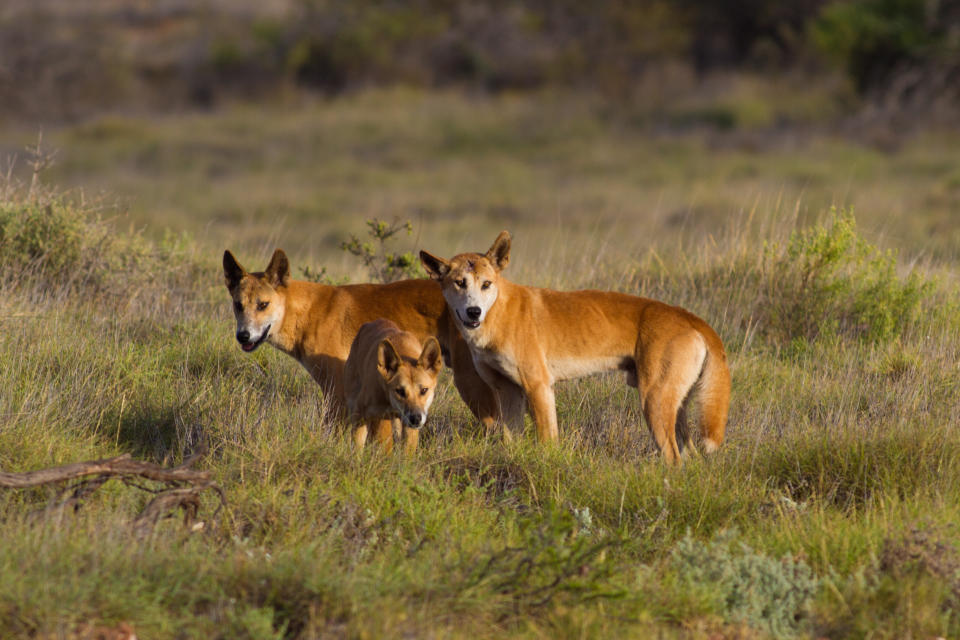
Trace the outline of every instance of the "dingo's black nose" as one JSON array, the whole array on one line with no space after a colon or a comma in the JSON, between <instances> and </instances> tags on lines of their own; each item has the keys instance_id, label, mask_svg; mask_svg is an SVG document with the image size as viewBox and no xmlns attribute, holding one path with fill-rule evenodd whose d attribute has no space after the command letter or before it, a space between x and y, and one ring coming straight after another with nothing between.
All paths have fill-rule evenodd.
<instances>
[{"instance_id":1,"label":"dingo's black nose","mask_svg":"<svg viewBox=\"0 0 960 640\"><path fill-rule=\"evenodd\" d=\"M468 307L465 311L469 319L474 320L478 320L481 314L481 309L478 307Z\"/></svg>"},{"instance_id":2,"label":"dingo's black nose","mask_svg":"<svg viewBox=\"0 0 960 640\"><path fill-rule=\"evenodd\" d=\"M407 425L412 428L420 428L425 423L426 417L425 413L415 412L408 412L405 417Z\"/></svg>"},{"instance_id":3,"label":"dingo's black nose","mask_svg":"<svg viewBox=\"0 0 960 640\"><path fill-rule=\"evenodd\" d=\"M237 341L242 344L247 344L250 340L250 335L248 331L244 330L242 331L238 331L236 335Z\"/></svg>"}]
</instances>

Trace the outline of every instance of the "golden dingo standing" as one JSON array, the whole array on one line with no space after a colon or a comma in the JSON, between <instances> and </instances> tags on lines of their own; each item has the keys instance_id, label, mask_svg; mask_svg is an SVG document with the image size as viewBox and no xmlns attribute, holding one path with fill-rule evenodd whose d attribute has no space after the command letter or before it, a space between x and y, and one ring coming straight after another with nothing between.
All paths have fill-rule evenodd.
<instances>
[{"instance_id":1,"label":"golden dingo standing","mask_svg":"<svg viewBox=\"0 0 960 640\"><path fill-rule=\"evenodd\" d=\"M431 280L408 280L385 284L365 284L334 286L291 279L288 259L282 250L277 249L264 272L247 272L229 251L224 252L223 265L226 284L232 299L237 325L236 338L244 352L251 352L265 342L295 358L326 392L330 392L341 410L345 407L343 368L352 342L362 324L381 318L386 318L421 341L436 336L446 359L454 371L454 382L462 398L474 414L489 428L501 419L501 402L474 369L469 349L454 327L439 285Z\"/></svg>"},{"instance_id":2,"label":"golden dingo standing","mask_svg":"<svg viewBox=\"0 0 960 640\"><path fill-rule=\"evenodd\" d=\"M421 250L420 258L430 276L442 284L443 295L472 354L478 374L497 390L505 382L522 386L541 441L557 440L558 433L553 382L610 370L626 370L627 384L638 389L644 415L658 447L668 462L678 462L682 445L693 445L686 428L687 410L693 399L697 403L704 451L712 452L722 443L727 417L731 383L724 347L717 333L701 319L686 310L646 298L613 292L589 291L562 292L513 284L500 275L509 262L510 234L504 230L485 254L463 253L446 260Z\"/></svg>"},{"instance_id":3,"label":"golden dingo standing","mask_svg":"<svg viewBox=\"0 0 960 640\"><path fill-rule=\"evenodd\" d=\"M376 421L378 428L374 438L389 452L392 448L394 431L398 431L402 421L406 453L414 453L417 447L420 428L425 424L428 410L433 400L438 375L442 366L441 351L438 341L431 335L422 346L412 333L401 331L395 323L382 318L362 325L353 342L344 369L346 399L348 411L355 424L353 435L357 447L362 448L366 442L369 422ZM380 429L391 420L393 424L389 431Z\"/></svg>"}]
</instances>

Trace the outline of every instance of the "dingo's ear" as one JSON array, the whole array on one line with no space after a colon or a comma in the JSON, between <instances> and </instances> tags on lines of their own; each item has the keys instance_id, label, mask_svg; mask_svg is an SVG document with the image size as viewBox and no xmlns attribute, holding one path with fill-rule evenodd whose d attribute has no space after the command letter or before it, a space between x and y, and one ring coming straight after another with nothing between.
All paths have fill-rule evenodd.
<instances>
[{"instance_id":1,"label":"dingo's ear","mask_svg":"<svg viewBox=\"0 0 960 640\"><path fill-rule=\"evenodd\" d=\"M498 271L502 271L509 263L509 257L511 242L511 237L508 231L504 230L497 237L490 249L486 252L485 256L494 266Z\"/></svg>"},{"instance_id":2,"label":"dingo's ear","mask_svg":"<svg viewBox=\"0 0 960 640\"><path fill-rule=\"evenodd\" d=\"M437 281L441 281L450 270L450 264L448 260L434 256L426 251L420 250L420 258L422 263L430 278Z\"/></svg>"},{"instance_id":3,"label":"dingo's ear","mask_svg":"<svg viewBox=\"0 0 960 640\"><path fill-rule=\"evenodd\" d=\"M276 249L269 264L266 269L265 274L273 287L277 287L286 285L290 275L290 269L287 257L281 249Z\"/></svg>"},{"instance_id":4,"label":"dingo's ear","mask_svg":"<svg viewBox=\"0 0 960 640\"><path fill-rule=\"evenodd\" d=\"M393 345L387 340L383 340L378 347L378 370L385 380L391 379L398 371L400 364L400 358Z\"/></svg>"},{"instance_id":5,"label":"dingo's ear","mask_svg":"<svg viewBox=\"0 0 960 640\"><path fill-rule=\"evenodd\" d=\"M247 272L237 261L230 251L226 250L223 256L223 266L226 285L231 291L238 285L240 281Z\"/></svg>"},{"instance_id":6,"label":"dingo's ear","mask_svg":"<svg viewBox=\"0 0 960 640\"><path fill-rule=\"evenodd\" d=\"M419 368L439 374L442 367L441 348L436 338L431 336L426 341L417 363Z\"/></svg>"}]
</instances>

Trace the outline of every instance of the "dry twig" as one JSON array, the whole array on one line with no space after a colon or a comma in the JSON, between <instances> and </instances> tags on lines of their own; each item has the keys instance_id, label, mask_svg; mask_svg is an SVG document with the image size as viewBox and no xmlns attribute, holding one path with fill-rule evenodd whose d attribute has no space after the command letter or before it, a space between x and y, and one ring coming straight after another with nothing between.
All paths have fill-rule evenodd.
<instances>
[{"instance_id":1,"label":"dry twig","mask_svg":"<svg viewBox=\"0 0 960 640\"><path fill-rule=\"evenodd\" d=\"M211 478L209 472L193 470L189 468L199 457L194 455L178 467L166 468L152 463L134 460L127 454L113 458L69 464L64 466L19 473L0 472L0 488L19 489L62 483L73 483L61 490L56 500L41 511L45 515L59 513L68 507L78 510L85 499L111 479L119 478L127 485L157 494L145 507L133 523L135 531L142 534L150 531L158 521L178 508L184 512L184 526L194 528L200 508L200 495L208 489L216 493L220 501L217 512L227 503L224 492ZM162 488L154 488L137 484L137 478L161 483Z\"/></svg>"}]
</instances>

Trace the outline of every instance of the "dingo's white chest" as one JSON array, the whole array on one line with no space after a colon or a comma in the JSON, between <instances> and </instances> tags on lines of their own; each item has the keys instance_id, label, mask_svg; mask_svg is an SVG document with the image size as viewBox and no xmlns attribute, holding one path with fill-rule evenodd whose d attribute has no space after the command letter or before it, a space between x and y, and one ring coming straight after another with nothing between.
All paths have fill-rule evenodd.
<instances>
[{"instance_id":1,"label":"dingo's white chest","mask_svg":"<svg viewBox=\"0 0 960 640\"><path fill-rule=\"evenodd\" d=\"M471 349L475 365L480 369L482 365L494 369L514 382L520 384L520 377L518 364L511 354L498 351L482 349Z\"/></svg>"}]
</instances>

